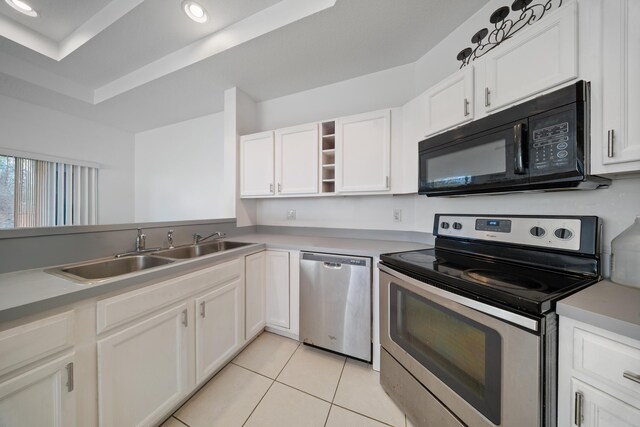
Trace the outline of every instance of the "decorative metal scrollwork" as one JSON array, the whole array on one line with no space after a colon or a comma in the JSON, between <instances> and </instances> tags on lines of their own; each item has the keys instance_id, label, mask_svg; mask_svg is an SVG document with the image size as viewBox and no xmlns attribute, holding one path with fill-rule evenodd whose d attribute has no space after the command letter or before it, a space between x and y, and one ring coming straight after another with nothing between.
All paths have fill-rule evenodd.
<instances>
[{"instance_id":1,"label":"decorative metal scrollwork","mask_svg":"<svg viewBox=\"0 0 640 427\"><path fill-rule=\"evenodd\" d=\"M543 18L546 12L550 10L553 6L554 0L548 0L544 3L531 4L534 0L515 0L510 7L506 6L501 7L494 11L489 20L493 27L491 30L483 28L476 32L471 39L471 43L475 46L466 48L458 53L457 58L461 63L460 68L462 68L471 62L483 56L527 26L532 24ZM508 17L512 11L517 14L513 19ZM558 8L562 6L562 0L558 0Z\"/></svg>"}]
</instances>

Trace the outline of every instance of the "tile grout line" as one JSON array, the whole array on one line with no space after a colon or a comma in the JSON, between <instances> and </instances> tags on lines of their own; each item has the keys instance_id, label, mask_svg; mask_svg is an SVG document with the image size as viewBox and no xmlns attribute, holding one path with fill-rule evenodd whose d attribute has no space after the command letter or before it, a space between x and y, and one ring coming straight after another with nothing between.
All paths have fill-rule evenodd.
<instances>
[{"instance_id":1,"label":"tile grout line","mask_svg":"<svg viewBox=\"0 0 640 427\"><path fill-rule=\"evenodd\" d=\"M237 367L241 368L250 372L258 375L271 381L275 381L275 379L261 373L253 370L246 367L233 362L233 361L229 363L232 364Z\"/></svg>"},{"instance_id":2,"label":"tile grout line","mask_svg":"<svg viewBox=\"0 0 640 427\"><path fill-rule=\"evenodd\" d=\"M276 380L277 383L290 388L294 390L298 391L311 397L315 398L331 405L331 402L308 392L295 387L285 383Z\"/></svg>"},{"instance_id":3,"label":"tile grout line","mask_svg":"<svg viewBox=\"0 0 640 427\"><path fill-rule=\"evenodd\" d=\"M347 360L347 358L345 357L341 371L338 381L336 385L336 389L334 391L333 397L332 397L330 409L325 420L324 427L326 427L332 409L334 405L333 403L335 400L336 395L339 387L342 376L343 375Z\"/></svg>"},{"instance_id":4,"label":"tile grout line","mask_svg":"<svg viewBox=\"0 0 640 427\"><path fill-rule=\"evenodd\" d=\"M340 408L359 415L382 424L386 426L393 427L398 427L393 425L367 415L359 412L355 410L348 408L338 404L333 403L332 406L336 406ZM405 426L406 424L406 415L405 417Z\"/></svg>"},{"instance_id":5,"label":"tile grout line","mask_svg":"<svg viewBox=\"0 0 640 427\"><path fill-rule=\"evenodd\" d=\"M178 418L176 415L173 415L169 418L173 418L175 419L180 423L186 426L186 427L190 427L187 423Z\"/></svg>"}]
</instances>

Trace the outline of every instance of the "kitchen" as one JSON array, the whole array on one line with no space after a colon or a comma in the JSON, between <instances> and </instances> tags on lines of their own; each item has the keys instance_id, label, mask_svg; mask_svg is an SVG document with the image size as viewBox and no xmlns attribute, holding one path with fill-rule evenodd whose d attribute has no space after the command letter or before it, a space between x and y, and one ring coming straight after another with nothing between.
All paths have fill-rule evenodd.
<instances>
[{"instance_id":1,"label":"kitchen","mask_svg":"<svg viewBox=\"0 0 640 427\"><path fill-rule=\"evenodd\" d=\"M296 1L226 2L200 1L212 18L208 24L191 23L178 2L93 2L74 12L71 0L59 8L29 1L41 17L17 17L8 2L2 2L3 37L0 49L0 121L3 131L0 155L82 167L98 195L83 225L0 230L0 415L13 416L6 425L155 425L164 422L190 425L184 403L218 372L252 370L252 343L287 347L281 373L262 372L274 393L297 389L320 400L319 425L389 424L428 425L408 402L396 397L398 419L388 419L360 406L366 400L356 387L347 393L339 374L377 378L380 362L382 280L377 267L382 254L423 249L445 241L435 214L515 220L519 216L598 217L603 226L598 249L577 257L597 259L595 271L609 278L613 239L629 227L640 212L638 137L630 125L638 114L635 55L639 31L631 26L640 10L633 0L521 1L493 0L485 2L407 1ZM589 174L609 180L607 188L585 191L531 192L463 197L427 197L418 194L420 140L482 121L581 81L589 82ZM640 389L621 372L639 373L637 289L607 283L587 288L584 298L559 305L560 322L559 369L557 383L558 425L638 425ZM293 379L298 357L324 361L334 355L300 344L304 314L302 260L309 252L371 259L371 368L352 358L343 359L330 393L322 394ZM211 248L224 241L252 243L191 259L156 256L151 258L180 260L90 285L47 271L145 248ZM505 22L504 6L515 21L523 3L535 10L538 18L480 58L461 53L492 37L477 30ZM145 359L142 348L163 348L166 342L140 332L139 326L155 324L171 338L166 358ZM269 414L259 407L271 394L265 390L238 425L269 425ZM368 150L341 151L350 132L376 132L367 137ZM514 425L482 416L479 424L447 405L456 425ZM569 361L578 344L585 349L584 366ZM227 234L221 241L215 236L192 247L194 233L205 237L216 232ZM42 412L28 410L35 395L41 396ZM316 142L311 152L301 150L309 133ZM30 383L56 390L50 396ZM372 181L349 187L348 179ZM211 406L217 396L203 388ZM604 369L615 359L620 371ZM303 141L287 152L287 141ZM357 127L368 120L383 126ZM227 21L216 23L214 10ZM311 410L304 422L314 425ZM62 224L82 224L64 217ZM549 5L542 16L538 4ZM557 425L539 420L532 425ZM146 21L164 23L151 28Z\"/></svg>"}]
</instances>

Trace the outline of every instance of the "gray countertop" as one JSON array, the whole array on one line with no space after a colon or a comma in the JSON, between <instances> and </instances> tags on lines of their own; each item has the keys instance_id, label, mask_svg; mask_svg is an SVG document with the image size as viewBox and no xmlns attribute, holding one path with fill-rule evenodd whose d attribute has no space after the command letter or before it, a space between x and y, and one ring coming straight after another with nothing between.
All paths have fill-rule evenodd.
<instances>
[{"instance_id":1,"label":"gray countertop","mask_svg":"<svg viewBox=\"0 0 640 427\"><path fill-rule=\"evenodd\" d=\"M619 285L608 280L604 280L594 285L558 302L557 307L558 314L625 336L635 339L640 341L640 288L635 288Z\"/></svg>"},{"instance_id":2,"label":"gray countertop","mask_svg":"<svg viewBox=\"0 0 640 427\"><path fill-rule=\"evenodd\" d=\"M316 237L293 235L265 234L250 234L236 237L228 240L255 243L252 245L188 260L177 261L171 264L113 278L91 285L80 284L45 272L50 267L0 274L0 322L9 321L115 291L121 290L146 283L150 284L177 276L243 255L267 248L272 249L298 250L378 257L382 253L428 248L424 244L396 241Z\"/></svg>"}]
</instances>

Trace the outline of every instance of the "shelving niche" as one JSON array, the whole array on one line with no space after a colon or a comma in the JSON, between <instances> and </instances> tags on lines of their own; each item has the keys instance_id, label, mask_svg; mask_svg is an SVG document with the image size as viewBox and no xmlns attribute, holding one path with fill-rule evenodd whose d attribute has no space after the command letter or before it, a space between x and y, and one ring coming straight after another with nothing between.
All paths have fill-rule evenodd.
<instances>
[{"instance_id":1,"label":"shelving niche","mask_svg":"<svg viewBox=\"0 0 640 427\"><path fill-rule=\"evenodd\" d=\"M321 193L326 194L335 193L335 121L328 121L321 124L321 142L320 146L321 152L321 166L320 170L321 188Z\"/></svg>"}]
</instances>

